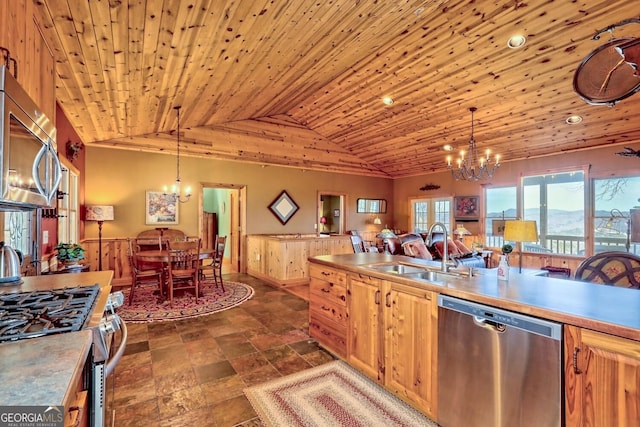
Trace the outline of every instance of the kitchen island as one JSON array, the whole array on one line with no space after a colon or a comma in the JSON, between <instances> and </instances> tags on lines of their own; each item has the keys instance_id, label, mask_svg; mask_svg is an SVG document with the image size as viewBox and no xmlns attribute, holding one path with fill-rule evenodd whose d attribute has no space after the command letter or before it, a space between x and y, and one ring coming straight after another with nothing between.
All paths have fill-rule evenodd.
<instances>
[{"instance_id":1,"label":"kitchen island","mask_svg":"<svg viewBox=\"0 0 640 427\"><path fill-rule=\"evenodd\" d=\"M310 259L311 266L310 333L325 347L437 421L438 294L447 295L561 323L564 331L564 409L566 425L633 425L637 420L640 397L640 293L636 290L537 276L511 268L508 282L498 281L495 270L478 269L474 277L438 275L436 280L416 279L421 275L403 274L380 266L402 264L416 268L438 269L441 264L407 257L381 254L354 254L315 257Z\"/></svg>"},{"instance_id":2,"label":"kitchen island","mask_svg":"<svg viewBox=\"0 0 640 427\"><path fill-rule=\"evenodd\" d=\"M349 235L293 234L275 234L273 235L247 235L247 273L278 287L295 286L309 283L309 277L308 258L320 255L345 254L354 252Z\"/></svg>"}]
</instances>

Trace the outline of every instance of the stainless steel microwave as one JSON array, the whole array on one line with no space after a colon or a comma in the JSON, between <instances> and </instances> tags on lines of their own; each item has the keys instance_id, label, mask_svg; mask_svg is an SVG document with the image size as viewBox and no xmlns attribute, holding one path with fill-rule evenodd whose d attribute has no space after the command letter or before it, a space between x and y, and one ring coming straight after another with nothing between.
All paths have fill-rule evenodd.
<instances>
[{"instance_id":1,"label":"stainless steel microwave","mask_svg":"<svg viewBox=\"0 0 640 427\"><path fill-rule=\"evenodd\" d=\"M52 206L56 198L57 191L61 178L61 167L56 148L56 129L53 122L39 110L36 104L10 73L6 65L1 65L0 72L0 150L2 170L0 177L0 210L19 209L29 209Z\"/></svg>"}]
</instances>

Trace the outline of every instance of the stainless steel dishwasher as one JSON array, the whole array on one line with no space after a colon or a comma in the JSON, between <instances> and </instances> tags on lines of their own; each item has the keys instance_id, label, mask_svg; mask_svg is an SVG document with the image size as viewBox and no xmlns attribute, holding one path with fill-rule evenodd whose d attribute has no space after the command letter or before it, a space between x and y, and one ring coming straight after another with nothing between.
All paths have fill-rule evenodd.
<instances>
[{"instance_id":1,"label":"stainless steel dishwasher","mask_svg":"<svg viewBox=\"0 0 640 427\"><path fill-rule=\"evenodd\" d=\"M444 427L533 427L560 426L562 418L561 345L562 328L560 324L456 298L439 295L438 344L438 423Z\"/></svg>"}]
</instances>

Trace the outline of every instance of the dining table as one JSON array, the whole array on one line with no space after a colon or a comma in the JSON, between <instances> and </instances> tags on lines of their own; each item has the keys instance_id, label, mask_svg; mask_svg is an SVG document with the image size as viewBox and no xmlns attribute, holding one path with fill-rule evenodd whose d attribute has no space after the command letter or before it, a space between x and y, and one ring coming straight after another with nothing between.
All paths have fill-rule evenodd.
<instances>
[{"instance_id":1,"label":"dining table","mask_svg":"<svg viewBox=\"0 0 640 427\"><path fill-rule=\"evenodd\" d=\"M170 260L170 250L161 250L157 249L155 250L145 250L136 252L136 254L138 261L145 263L167 264ZM215 249L211 248L201 248L199 251L199 259L202 260L213 258L215 254ZM160 298L163 299L164 291L159 289ZM203 296L202 289L200 289L199 296Z\"/></svg>"}]
</instances>

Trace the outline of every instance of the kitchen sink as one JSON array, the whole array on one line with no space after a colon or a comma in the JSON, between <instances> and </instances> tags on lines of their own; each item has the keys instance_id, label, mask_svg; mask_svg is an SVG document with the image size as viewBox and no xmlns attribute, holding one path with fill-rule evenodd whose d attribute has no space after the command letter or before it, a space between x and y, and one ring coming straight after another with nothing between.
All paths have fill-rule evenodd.
<instances>
[{"instance_id":1,"label":"kitchen sink","mask_svg":"<svg viewBox=\"0 0 640 427\"><path fill-rule=\"evenodd\" d=\"M446 272L441 271L439 267L431 266L419 266L402 263L390 263L386 264L372 264L364 266L364 268L384 273L396 275L415 280L427 281L436 283L440 282L441 283L447 278L457 278L470 277L470 272L468 269L462 270L451 269Z\"/></svg>"},{"instance_id":2,"label":"kitchen sink","mask_svg":"<svg viewBox=\"0 0 640 427\"><path fill-rule=\"evenodd\" d=\"M364 268L371 269L373 270L390 274L404 275L408 274L424 272L424 268L414 266L406 264L398 263L392 264L375 264L364 266Z\"/></svg>"},{"instance_id":3,"label":"kitchen sink","mask_svg":"<svg viewBox=\"0 0 640 427\"><path fill-rule=\"evenodd\" d=\"M465 278L470 276L468 274L464 274L460 272L451 271L445 272L437 270L424 270L420 272L408 273L401 276L415 280L419 280L426 281L434 283L440 283L444 282L448 278Z\"/></svg>"}]
</instances>

